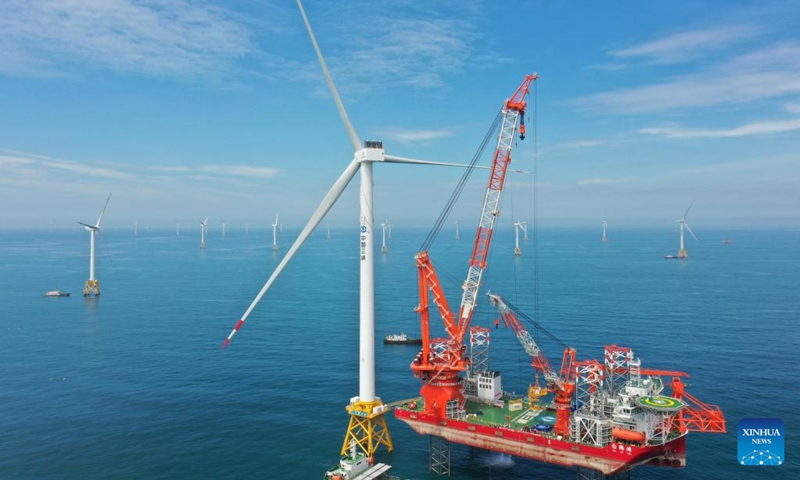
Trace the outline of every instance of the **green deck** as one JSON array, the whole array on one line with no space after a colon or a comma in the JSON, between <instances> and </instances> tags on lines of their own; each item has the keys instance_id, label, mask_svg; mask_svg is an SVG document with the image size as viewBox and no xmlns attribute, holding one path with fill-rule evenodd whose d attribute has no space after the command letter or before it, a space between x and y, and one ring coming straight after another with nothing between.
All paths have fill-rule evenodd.
<instances>
[{"instance_id":1,"label":"green deck","mask_svg":"<svg viewBox=\"0 0 800 480\"><path fill-rule=\"evenodd\" d=\"M556 411L545 404L537 405L531 410L525 398L522 398L522 409L515 411L509 410L509 401L521 398L505 396L502 408L471 400L466 401L466 410L467 414L466 421L477 425L496 426L522 430L526 427L532 429L538 424L554 425L556 418ZM418 411L424 410L424 400L420 399L416 403L416 409L411 409L408 403L402 408Z\"/></svg>"}]
</instances>

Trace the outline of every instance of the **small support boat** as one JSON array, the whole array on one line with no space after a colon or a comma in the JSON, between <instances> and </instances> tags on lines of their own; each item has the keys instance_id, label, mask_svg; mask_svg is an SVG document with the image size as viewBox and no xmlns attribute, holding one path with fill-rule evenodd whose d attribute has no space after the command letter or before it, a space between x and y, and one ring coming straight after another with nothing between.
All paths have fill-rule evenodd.
<instances>
[{"instance_id":1,"label":"small support boat","mask_svg":"<svg viewBox=\"0 0 800 480\"><path fill-rule=\"evenodd\" d=\"M51 290L53 291L48 291L43 294L43 296L48 297L68 297L70 296L70 292L63 292L59 290Z\"/></svg>"},{"instance_id":2,"label":"small support boat","mask_svg":"<svg viewBox=\"0 0 800 480\"><path fill-rule=\"evenodd\" d=\"M384 344L421 344L423 339L419 338L409 338L404 332L399 334L391 334L384 338Z\"/></svg>"}]
</instances>

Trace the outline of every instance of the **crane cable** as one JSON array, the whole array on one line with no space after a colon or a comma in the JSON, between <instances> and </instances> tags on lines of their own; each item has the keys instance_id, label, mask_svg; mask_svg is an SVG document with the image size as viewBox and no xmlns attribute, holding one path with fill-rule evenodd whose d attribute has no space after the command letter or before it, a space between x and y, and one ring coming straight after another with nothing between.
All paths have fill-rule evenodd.
<instances>
[{"instance_id":1,"label":"crane cable","mask_svg":"<svg viewBox=\"0 0 800 480\"><path fill-rule=\"evenodd\" d=\"M431 230L418 251L428 251L440 232L454 206L461 194L475 168L474 168L492 137L493 132L496 131L502 118L502 108L497 114L478 149L474 155L467 169L466 169Z\"/></svg>"},{"instance_id":2,"label":"crane cable","mask_svg":"<svg viewBox=\"0 0 800 480\"><path fill-rule=\"evenodd\" d=\"M529 317L523 312L514 305L507 300L508 299L503 298L503 303L519 318L523 319L540 331L546 335L551 339L563 347L568 349L568 345L546 329L541 325L537 322Z\"/></svg>"}]
</instances>

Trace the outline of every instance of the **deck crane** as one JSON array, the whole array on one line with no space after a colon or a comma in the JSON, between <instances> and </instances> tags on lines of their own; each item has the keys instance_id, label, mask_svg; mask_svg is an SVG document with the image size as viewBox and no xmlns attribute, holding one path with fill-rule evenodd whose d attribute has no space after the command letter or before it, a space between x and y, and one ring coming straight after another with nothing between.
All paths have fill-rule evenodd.
<instances>
[{"instance_id":1,"label":"deck crane","mask_svg":"<svg viewBox=\"0 0 800 480\"><path fill-rule=\"evenodd\" d=\"M532 365L537 371L542 373L546 382L547 389L553 392L556 409L556 422L554 428L556 434L566 436L569 431L569 417L575 391L574 372L573 365L575 361L576 350L567 346L564 351L560 371L556 372L547 359L543 352L525 327L519 320L517 314L499 295L488 293L490 303L496 307L506 327L512 328L521 344L532 360Z\"/></svg>"},{"instance_id":2,"label":"deck crane","mask_svg":"<svg viewBox=\"0 0 800 480\"><path fill-rule=\"evenodd\" d=\"M463 285L462 301L457 317L449 306L426 247L422 249L415 257L418 270L419 304L414 310L420 314L422 337L422 349L411 364L413 374L424 382L421 392L426 412L445 418L447 410L453 407L461 408L465 402L462 391L463 379L459 374L468 368L469 363L464 342L476 304L482 275L486 267L495 221L500 214L500 201L515 135L519 124L520 139L524 139L524 126L523 120L527 107L527 96L531 84L539 75L527 75L512 97L505 101L502 111L502 123L491 167L491 171L469 265L467 277ZM447 337L432 339L430 334L429 291L443 321Z\"/></svg>"}]
</instances>

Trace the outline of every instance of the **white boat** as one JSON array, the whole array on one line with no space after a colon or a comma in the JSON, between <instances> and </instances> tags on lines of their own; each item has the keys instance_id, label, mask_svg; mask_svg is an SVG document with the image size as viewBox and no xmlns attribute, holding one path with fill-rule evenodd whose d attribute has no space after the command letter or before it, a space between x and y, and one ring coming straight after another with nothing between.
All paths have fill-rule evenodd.
<instances>
[{"instance_id":1,"label":"white boat","mask_svg":"<svg viewBox=\"0 0 800 480\"><path fill-rule=\"evenodd\" d=\"M390 475L391 466L381 463L373 464L372 458L368 457L363 453L357 451L355 442L351 442L349 454L341 458L338 465L332 468L326 472L323 478L325 480L385 480L394 479Z\"/></svg>"},{"instance_id":2,"label":"white boat","mask_svg":"<svg viewBox=\"0 0 800 480\"><path fill-rule=\"evenodd\" d=\"M399 334L391 334L384 338L384 344L421 344L423 339L419 338L409 338L404 332Z\"/></svg>"},{"instance_id":3,"label":"white boat","mask_svg":"<svg viewBox=\"0 0 800 480\"><path fill-rule=\"evenodd\" d=\"M70 296L70 292L63 292L59 290L51 290L53 291L48 291L43 294L44 296L49 297L66 297Z\"/></svg>"}]
</instances>

